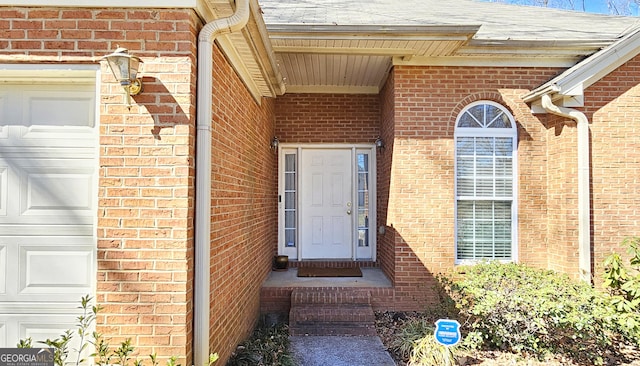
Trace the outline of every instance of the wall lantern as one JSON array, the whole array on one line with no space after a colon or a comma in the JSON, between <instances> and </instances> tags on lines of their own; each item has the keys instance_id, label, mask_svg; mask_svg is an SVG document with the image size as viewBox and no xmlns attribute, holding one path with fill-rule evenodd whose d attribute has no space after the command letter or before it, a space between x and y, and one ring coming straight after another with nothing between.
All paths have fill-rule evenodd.
<instances>
[{"instance_id":1,"label":"wall lantern","mask_svg":"<svg viewBox=\"0 0 640 366\"><path fill-rule=\"evenodd\" d=\"M376 147L380 150L383 150L385 147L384 141L379 137L377 139L376 137L375 143L374 141Z\"/></svg>"},{"instance_id":2,"label":"wall lantern","mask_svg":"<svg viewBox=\"0 0 640 366\"><path fill-rule=\"evenodd\" d=\"M141 80L137 78L139 67L142 62L138 57L129 54L128 49L119 47L113 53L103 57L102 60L106 60L112 72L116 79L125 90L127 101L127 106L131 108L131 102L130 97L141 93L143 85Z\"/></svg>"},{"instance_id":3,"label":"wall lantern","mask_svg":"<svg viewBox=\"0 0 640 366\"><path fill-rule=\"evenodd\" d=\"M276 137L275 136L272 140L270 145L271 147L272 148L277 150L277 149L279 145L279 139Z\"/></svg>"}]
</instances>

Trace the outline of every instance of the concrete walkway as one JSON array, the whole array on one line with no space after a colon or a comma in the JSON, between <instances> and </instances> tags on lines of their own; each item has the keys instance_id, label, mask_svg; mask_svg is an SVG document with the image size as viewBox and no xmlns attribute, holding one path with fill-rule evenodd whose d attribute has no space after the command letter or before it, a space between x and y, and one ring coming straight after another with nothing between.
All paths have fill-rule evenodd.
<instances>
[{"instance_id":1,"label":"concrete walkway","mask_svg":"<svg viewBox=\"0 0 640 366\"><path fill-rule=\"evenodd\" d=\"M298 366L395 366L396 364L386 350L379 337L375 336L292 336L290 339L291 349Z\"/></svg>"}]
</instances>

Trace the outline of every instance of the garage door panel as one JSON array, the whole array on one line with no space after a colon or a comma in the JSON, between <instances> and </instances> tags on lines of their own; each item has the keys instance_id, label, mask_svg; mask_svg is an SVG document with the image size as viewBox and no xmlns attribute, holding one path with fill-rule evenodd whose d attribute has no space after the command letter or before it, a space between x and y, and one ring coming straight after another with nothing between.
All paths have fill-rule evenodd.
<instances>
[{"instance_id":1,"label":"garage door panel","mask_svg":"<svg viewBox=\"0 0 640 366\"><path fill-rule=\"evenodd\" d=\"M18 236L0 238L0 244L4 249L5 257L4 268L6 273L13 274L7 276L3 282L5 290L0 296L0 301L5 304L12 303L42 302L47 303L76 302L83 296L92 293L95 280L95 247L92 236L85 237L63 236L59 237L49 236ZM7 260L14 257L16 260Z\"/></svg>"},{"instance_id":2,"label":"garage door panel","mask_svg":"<svg viewBox=\"0 0 640 366\"><path fill-rule=\"evenodd\" d=\"M9 171L7 166L2 166L0 163L0 216L7 216L8 198L9 189L8 186L8 175Z\"/></svg>"},{"instance_id":3,"label":"garage door panel","mask_svg":"<svg viewBox=\"0 0 640 366\"><path fill-rule=\"evenodd\" d=\"M45 295L46 299L69 300L69 295L73 294L71 300L79 298L78 294L82 295L90 292L93 276L93 251L91 246L53 245L34 246L30 245L21 245L20 250L20 285L16 299L23 302L26 297L30 300L35 300L41 295ZM61 241L60 238L53 238L49 241Z\"/></svg>"},{"instance_id":4,"label":"garage door panel","mask_svg":"<svg viewBox=\"0 0 640 366\"><path fill-rule=\"evenodd\" d=\"M67 329L76 330L75 322L75 318L71 316L58 316L36 315L30 315L18 323L19 339L31 338L33 340L34 346L42 346L41 342L46 340L59 338ZM80 341L74 341L73 338L69 346L69 350L78 349L77 344Z\"/></svg>"},{"instance_id":5,"label":"garage door panel","mask_svg":"<svg viewBox=\"0 0 640 366\"><path fill-rule=\"evenodd\" d=\"M67 330L72 330L77 329L75 325L78 314L78 309L70 310L64 310L70 314L51 314L42 312L27 314L23 314L19 319L10 315L0 315L0 342L8 347L15 347L19 340L31 337L35 347L43 346L40 342L50 339L58 338ZM78 349L79 341L79 337L73 337L68 350Z\"/></svg>"},{"instance_id":6,"label":"garage door panel","mask_svg":"<svg viewBox=\"0 0 640 366\"><path fill-rule=\"evenodd\" d=\"M0 319L0 345L4 345L11 346L11 347L16 346L13 344L7 344L8 336L8 328L5 320Z\"/></svg>"},{"instance_id":7,"label":"garage door panel","mask_svg":"<svg viewBox=\"0 0 640 366\"><path fill-rule=\"evenodd\" d=\"M30 158L19 158L11 154L7 154L6 158L0 157L0 225L15 225L36 224L40 225L63 224L70 228L74 226L84 226L93 224L95 213L95 192L96 168L92 159L46 159L34 157Z\"/></svg>"},{"instance_id":8,"label":"garage door panel","mask_svg":"<svg viewBox=\"0 0 640 366\"><path fill-rule=\"evenodd\" d=\"M21 192L20 215L30 216L34 215L43 216L54 216L63 215L69 218L68 224L79 224L86 223L86 218L93 216L92 205L93 168L89 167L85 168L77 168L49 167L45 168L37 167L26 167L22 169L21 184Z\"/></svg>"},{"instance_id":9,"label":"garage door panel","mask_svg":"<svg viewBox=\"0 0 640 366\"><path fill-rule=\"evenodd\" d=\"M10 105L9 98L10 95L8 91L0 89L0 139L4 139L8 138L8 134L10 121L10 117L8 107Z\"/></svg>"},{"instance_id":10,"label":"garage door panel","mask_svg":"<svg viewBox=\"0 0 640 366\"><path fill-rule=\"evenodd\" d=\"M0 242L0 296L5 295L7 291L6 287L7 277L7 246Z\"/></svg>"},{"instance_id":11,"label":"garage door panel","mask_svg":"<svg viewBox=\"0 0 640 366\"><path fill-rule=\"evenodd\" d=\"M95 146L96 133L95 124L96 103L95 86L81 84L75 85L73 90L69 90L69 85L54 85L24 86L16 86L10 95L3 94L5 86L0 86L0 125L7 127L3 137L8 140L2 145L9 146L34 147L91 147Z\"/></svg>"},{"instance_id":12,"label":"garage door panel","mask_svg":"<svg viewBox=\"0 0 640 366\"><path fill-rule=\"evenodd\" d=\"M45 130L45 127L53 127L55 131L60 131L61 126L87 127L92 128L93 126L94 109L93 96L89 89L82 91L63 91L59 90L47 91L35 90L37 91L25 91L24 96L26 103L24 103L24 122L26 126L38 126Z\"/></svg>"}]
</instances>

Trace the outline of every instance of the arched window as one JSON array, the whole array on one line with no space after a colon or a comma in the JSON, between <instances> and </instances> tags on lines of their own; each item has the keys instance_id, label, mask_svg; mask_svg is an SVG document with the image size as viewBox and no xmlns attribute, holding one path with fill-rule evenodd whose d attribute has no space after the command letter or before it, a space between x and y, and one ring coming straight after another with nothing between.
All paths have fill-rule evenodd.
<instances>
[{"instance_id":1,"label":"arched window","mask_svg":"<svg viewBox=\"0 0 640 366\"><path fill-rule=\"evenodd\" d=\"M499 104L489 101L478 101L469 105L457 116L455 134L456 151L455 155L456 169L456 263L483 260L495 260L510 261L516 259L516 222L516 170L517 132L515 120L508 110Z\"/></svg>"}]
</instances>

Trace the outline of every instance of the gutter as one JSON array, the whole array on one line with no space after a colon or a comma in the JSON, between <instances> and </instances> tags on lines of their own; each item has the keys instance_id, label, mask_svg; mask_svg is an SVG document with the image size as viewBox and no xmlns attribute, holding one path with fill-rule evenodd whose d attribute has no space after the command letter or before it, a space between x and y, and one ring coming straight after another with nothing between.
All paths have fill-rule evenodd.
<instances>
[{"instance_id":1,"label":"gutter","mask_svg":"<svg viewBox=\"0 0 640 366\"><path fill-rule=\"evenodd\" d=\"M585 89L615 69L640 53L640 27L637 27L618 40L583 60L529 93L523 97L524 103L530 103L544 95L550 92L556 92L573 95L579 90L580 94Z\"/></svg>"},{"instance_id":2,"label":"gutter","mask_svg":"<svg viewBox=\"0 0 640 366\"><path fill-rule=\"evenodd\" d=\"M589 122L585 114L577 110L571 108L561 107L554 105L549 94L545 94L541 96L542 107L549 113L577 121L578 144L577 148L578 160L578 215L579 275L581 280L592 283L591 258L590 208L590 174L589 159L590 155L589 138Z\"/></svg>"},{"instance_id":3,"label":"gutter","mask_svg":"<svg viewBox=\"0 0 640 366\"><path fill-rule=\"evenodd\" d=\"M196 154L195 250L194 299L194 330L193 343L194 365L200 366L208 365L210 351L210 271L211 189L211 136L213 69L213 44L218 36L241 30L248 22L250 14L250 0L236 0L236 9L234 14L227 18L218 19L206 24L199 33L198 41L197 80L197 114L196 119L197 131Z\"/></svg>"}]
</instances>

